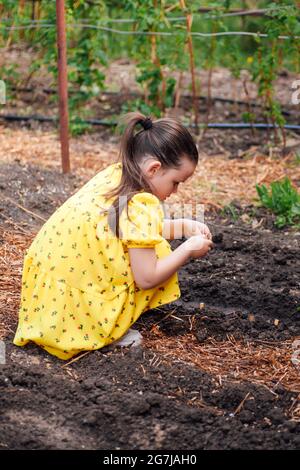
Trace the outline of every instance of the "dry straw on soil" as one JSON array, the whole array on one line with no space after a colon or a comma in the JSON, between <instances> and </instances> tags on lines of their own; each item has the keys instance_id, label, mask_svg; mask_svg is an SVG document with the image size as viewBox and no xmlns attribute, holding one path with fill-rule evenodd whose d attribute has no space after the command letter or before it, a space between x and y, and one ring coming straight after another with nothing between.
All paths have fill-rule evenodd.
<instances>
[{"instance_id":1,"label":"dry straw on soil","mask_svg":"<svg viewBox=\"0 0 300 470\"><path fill-rule=\"evenodd\" d=\"M20 291L24 251L29 245L33 237L33 234L26 234L20 231L12 232L1 229L0 232L0 337L2 338L6 336L8 332L13 333L17 318L17 314L20 298Z\"/></svg>"},{"instance_id":2,"label":"dry straw on soil","mask_svg":"<svg viewBox=\"0 0 300 470\"><path fill-rule=\"evenodd\" d=\"M292 152L283 158L277 154L267 156L259 153L256 147L251 148L237 159L231 159L228 153L209 156L202 152L200 142L200 161L192 178L179 188L178 195L173 195L168 202L172 203L197 201L213 208L218 208L234 200L238 200L243 203L252 203L256 196L255 183L269 183L287 176L296 184L300 179L300 166L295 159L295 154ZM43 132L39 130L14 130L0 126L0 161L11 161L16 158L24 162L55 168L61 172L60 147L56 132ZM70 140L70 150L72 171L87 180L103 168L117 159L118 151L118 145L108 141L99 141L97 135L86 135L78 139L74 138Z\"/></svg>"},{"instance_id":3,"label":"dry straw on soil","mask_svg":"<svg viewBox=\"0 0 300 470\"><path fill-rule=\"evenodd\" d=\"M164 361L177 361L182 363L193 364L216 378L221 386L223 381L236 382L246 381L266 387L270 392L276 396L276 391L279 385L288 390L298 393L298 400L294 400L289 411L294 419L300 420L300 383L299 379L300 365L294 365L291 360L293 352L292 340L282 342L254 341L238 341L231 335L227 335L227 340L218 342L211 338L200 344L192 333L180 336L168 337L161 333L157 325L149 332L143 332L145 346L158 353L155 363L159 363L159 357Z\"/></svg>"}]
</instances>

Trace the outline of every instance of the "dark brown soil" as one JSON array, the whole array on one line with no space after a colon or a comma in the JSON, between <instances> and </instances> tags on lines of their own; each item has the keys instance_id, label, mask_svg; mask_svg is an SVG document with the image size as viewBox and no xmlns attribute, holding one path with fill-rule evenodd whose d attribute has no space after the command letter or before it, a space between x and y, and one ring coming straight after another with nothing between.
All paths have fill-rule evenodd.
<instances>
[{"instance_id":1,"label":"dark brown soil","mask_svg":"<svg viewBox=\"0 0 300 470\"><path fill-rule=\"evenodd\" d=\"M192 261L180 271L181 299L162 309L158 316L166 317L166 311L178 306L177 313L185 322L175 322L169 317L160 324L161 330L170 334L183 334L190 331L190 317L196 314L195 331L200 343L211 336L222 339L229 333L238 338L256 338L266 340L284 340L300 334L300 287L299 282L300 270L299 233L273 231L262 229L255 231L236 223L225 226L220 224L220 220L208 215L206 221L214 234L215 246L209 257ZM200 312L199 305L205 302L205 306ZM278 326L273 325L275 319L279 320ZM173 242L174 247L179 242Z\"/></svg>"},{"instance_id":2,"label":"dark brown soil","mask_svg":"<svg viewBox=\"0 0 300 470\"><path fill-rule=\"evenodd\" d=\"M11 198L16 203L23 206L43 218L46 219L74 192L83 184L82 180L73 174L63 174L55 170L24 163L17 159L11 163L2 163L0 166L0 218L2 213L29 231L34 232L38 229L41 223L40 219L26 212L5 197ZM9 227L9 222L5 218L4 222Z\"/></svg>"},{"instance_id":3,"label":"dark brown soil","mask_svg":"<svg viewBox=\"0 0 300 470\"><path fill-rule=\"evenodd\" d=\"M289 410L298 396L278 385L275 392L249 382L231 383L224 381L220 384L217 378L190 364L173 361L144 346L134 349L93 352L63 369L64 363L46 353L33 344L21 349L11 343L12 333L5 339L7 363L0 366L1 412L1 429L0 449L254 449L300 449L299 423L291 420ZM215 248L209 257L189 263L180 271L181 300L145 314L136 323L136 328L146 331L175 307L182 323L170 317L160 322L160 329L168 336L182 335L190 331L189 317L195 314L194 333L201 343L211 336L217 341L229 334L237 338L272 340L282 340L300 335L300 276L299 233L291 230L281 231L268 228L273 226L268 220L255 231L240 220L233 221L218 214L207 214L206 221L214 233ZM11 197L15 196L15 201L47 218L82 182L75 177L63 176L52 170L15 163L0 166L2 194ZM2 201L0 212L28 230L35 230L42 223L8 201ZM234 412L249 393L240 412ZM12 230L7 218L2 222ZM205 303L204 309L199 309L199 302ZM161 362L153 361L155 354ZM274 323L274 318L279 320L278 327ZM10 326L15 329L16 322Z\"/></svg>"},{"instance_id":4,"label":"dark brown soil","mask_svg":"<svg viewBox=\"0 0 300 470\"><path fill-rule=\"evenodd\" d=\"M294 449L300 446L299 424L288 419L286 413L292 402L293 394L281 388L277 389L277 396L265 389L249 383L234 385L224 384L220 386L213 377L192 366L162 363L157 367L149 365L154 353L150 350L136 349L119 352L104 353L99 350L68 367L75 378L70 377L55 359L44 355L42 351L32 345L21 351L9 345L8 350L9 363L0 370L2 431L0 448L22 449L191 449ZM250 395L241 412L234 416L234 412L248 392ZM202 399L202 407L193 406L191 401L195 396Z\"/></svg>"}]
</instances>

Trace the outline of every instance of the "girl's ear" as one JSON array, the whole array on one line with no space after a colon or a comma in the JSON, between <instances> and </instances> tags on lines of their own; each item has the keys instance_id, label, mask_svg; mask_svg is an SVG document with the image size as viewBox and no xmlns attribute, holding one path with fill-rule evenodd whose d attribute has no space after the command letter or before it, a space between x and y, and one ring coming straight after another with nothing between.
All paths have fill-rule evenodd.
<instances>
[{"instance_id":1,"label":"girl's ear","mask_svg":"<svg viewBox=\"0 0 300 470\"><path fill-rule=\"evenodd\" d=\"M160 170L162 165L161 164L159 161L155 160L149 160L145 165L144 169L144 173L146 177L151 178Z\"/></svg>"}]
</instances>

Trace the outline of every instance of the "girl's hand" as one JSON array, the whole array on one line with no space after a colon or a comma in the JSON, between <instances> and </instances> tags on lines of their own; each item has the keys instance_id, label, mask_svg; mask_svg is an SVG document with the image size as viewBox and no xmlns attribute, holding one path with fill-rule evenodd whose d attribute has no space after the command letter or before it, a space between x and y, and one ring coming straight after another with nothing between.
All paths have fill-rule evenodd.
<instances>
[{"instance_id":1,"label":"girl's hand","mask_svg":"<svg viewBox=\"0 0 300 470\"><path fill-rule=\"evenodd\" d=\"M213 242L207 238L202 235L197 235L189 238L183 245L185 245L185 249L189 251L190 253L190 257L195 258L199 258L205 256L213 247Z\"/></svg>"},{"instance_id":2,"label":"girl's hand","mask_svg":"<svg viewBox=\"0 0 300 470\"><path fill-rule=\"evenodd\" d=\"M187 238L198 235L202 235L204 237L209 240L212 240L212 236L210 231L207 225L203 223L193 220L188 219L184 219L184 236Z\"/></svg>"}]
</instances>

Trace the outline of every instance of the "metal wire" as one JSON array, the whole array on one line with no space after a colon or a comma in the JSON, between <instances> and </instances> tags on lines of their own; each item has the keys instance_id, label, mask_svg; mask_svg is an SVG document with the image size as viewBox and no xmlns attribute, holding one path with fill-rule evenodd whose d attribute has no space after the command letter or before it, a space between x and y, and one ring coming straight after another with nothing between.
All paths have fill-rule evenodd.
<instances>
[{"instance_id":1,"label":"metal wire","mask_svg":"<svg viewBox=\"0 0 300 470\"><path fill-rule=\"evenodd\" d=\"M155 31L151 32L143 31L126 31L97 25L87 24L75 23L73 24L67 24L66 27L89 29L94 29L124 35L156 36L173 36L186 35L187 33L186 31L168 32L161 32ZM227 36L248 36L262 38L268 38L270 35L263 33L259 33L239 31L226 31L222 32L210 33L192 32L188 34L196 38L218 37ZM46 24L35 24L24 26L17 26L7 27L5 26L1 28L7 30L22 30L40 28L56 28L56 24ZM300 36L291 36L281 35L276 38L285 40L294 39L300 39Z\"/></svg>"},{"instance_id":2,"label":"metal wire","mask_svg":"<svg viewBox=\"0 0 300 470\"><path fill-rule=\"evenodd\" d=\"M105 18L97 21L100 23L127 23L131 24L137 22L137 20L126 18L120 19L109 18ZM182 16L183 17L174 17L166 18L168 22L185 21L186 21L186 17ZM28 24L36 24L34 23L41 24L47 22L48 20L44 19L46 20L32 20L28 21ZM13 19L2 19L1 18L0 23L7 23L11 22L13 23L16 21ZM81 18L80 20L84 22L89 22L91 18Z\"/></svg>"}]
</instances>

